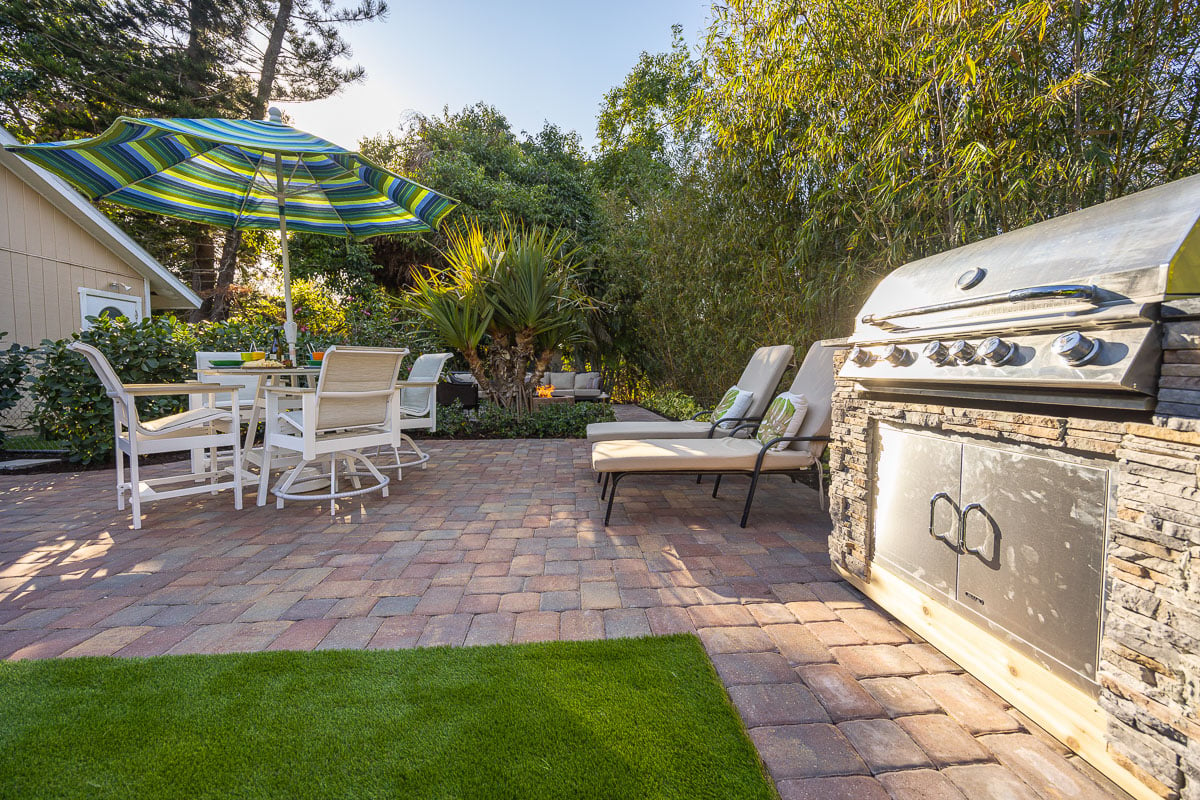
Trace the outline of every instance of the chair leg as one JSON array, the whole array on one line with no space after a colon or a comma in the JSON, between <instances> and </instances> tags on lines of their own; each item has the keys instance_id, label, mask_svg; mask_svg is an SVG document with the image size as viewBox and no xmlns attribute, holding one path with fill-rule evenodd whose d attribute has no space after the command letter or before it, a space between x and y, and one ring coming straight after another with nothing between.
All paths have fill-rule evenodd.
<instances>
[{"instance_id":1,"label":"chair leg","mask_svg":"<svg viewBox=\"0 0 1200 800\"><path fill-rule=\"evenodd\" d=\"M713 491L712 492L712 497L717 498L719 489L723 475L718 474L715 478Z\"/></svg>"},{"instance_id":2,"label":"chair leg","mask_svg":"<svg viewBox=\"0 0 1200 800\"><path fill-rule=\"evenodd\" d=\"M817 472L817 476L819 497L819 506L822 511L828 510L828 498L825 488L824 471L819 460L814 465Z\"/></svg>"},{"instance_id":3,"label":"chair leg","mask_svg":"<svg viewBox=\"0 0 1200 800\"><path fill-rule=\"evenodd\" d=\"M697 474L696 479L696 483L698 484L702 483L703 474Z\"/></svg>"},{"instance_id":4,"label":"chair leg","mask_svg":"<svg viewBox=\"0 0 1200 800\"><path fill-rule=\"evenodd\" d=\"M757 469L752 475L750 484L742 517L740 523L741 529L746 527L759 476Z\"/></svg>"},{"instance_id":5,"label":"chair leg","mask_svg":"<svg viewBox=\"0 0 1200 800\"><path fill-rule=\"evenodd\" d=\"M260 468L259 484L256 505L261 507L266 503L271 463L271 457L272 449L268 443L264 442L262 457Z\"/></svg>"},{"instance_id":6,"label":"chair leg","mask_svg":"<svg viewBox=\"0 0 1200 800\"><path fill-rule=\"evenodd\" d=\"M241 438L240 426L234 426L232 451L234 494L235 510L242 510L243 506L242 465L243 467L240 448Z\"/></svg>"},{"instance_id":7,"label":"chair leg","mask_svg":"<svg viewBox=\"0 0 1200 800\"><path fill-rule=\"evenodd\" d=\"M123 511L125 507L124 487L125 479L124 454L118 441L115 449L116 459L117 491L117 502L118 510Z\"/></svg>"},{"instance_id":8,"label":"chair leg","mask_svg":"<svg viewBox=\"0 0 1200 800\"><path fill-rule=\"evenodd\" d=\"M409 435L401 433L401 439L406 442L407 442L420 461L420 465L422 469L426 469L429 457L416 443Z\"/></svg>"},{"instance_id":9,"label":"chair leg","mask_svg":"<svg viewBox=\"0 0 1200 800\"><path fill-rule=\"evenodd\" d=\"M208 471L212 473L209 479L210 484L214 487L211 491L211 494L216 495L219 489L215 488L218 477L218 462L217 447L214 446L209 449L209 454ZM210 433L212 432L210 426Z\"/></svg>"},{"instance_id":10,"label":"chair leg","mask_svg":"<svg viewBox=\"0 0 1200 800\"><path fill-rule=\"evenodd\" d=\"M371 475L382 485L381 494L384 498L389 496L388 486L390 482L369 459L359 452L355 451L348 451L344 454L347 456L347 468L352 469L351 459L355 460L363 464ZM361 486L360 480L356 488Z\"/></svg>"},{"instance_id":11,"label":"chair leg","mask_svg":"<svg viewBox=\"0 0 1200 800\"><path fill-rule=\"evenodd\" d=\"M606 512L604 520L604 527L608 526L611 515L616 492L617 485L620 479L626 473L612 473L611 485L609 489L608 499Z\"/></svg>"},{"instance_id":12,"label":"chair leg","mask_svg":"<svg viewBox=\"0 0 1200 800\"><path fill-rule=\"evenodd\" d=\"M605 498L608 490L610 479L610 473L602 473L602 478L600 499L603 501Z\"/></svg>"},{"instance_id":13,"label":"chair leg","mask_svg":"<svg viewBox=\"0 0 1200 800\"><path fill-rule=\"evenodd\" d=\"M337 494L337 475L336 471L337 453L333 453L331 457L330 484L330 495ZM330 497L330 511L331 517L335 515L336 498Z\"/></svg>"},{"instance_id":14,"label":"chair leg","mask_svg":"<svg viewBox=\"0 0 1200 800\"><path fill-rule=\"evenodd\" d=\"M132 511L133 527L136 530L141 528L141 507L139 461L136 445L131 447L130 462L131 507ZM131 443L135 440L136 433L130 431Z\"/></svg>"},{"instance_id":15,"label":"chair leg","mask_svg":"<svg viewBox=\"0 0 1200 800\"><path fill-rule=\"evenodd\" d=\"M276 491L283 494L289 493L291 486L299 477L302 471L307 467L310 462L306 460L302 459L293 468L279 479L275 488ZM284 499L277 494L276 508L281 510L284 506Z\"/></svg>"}]
</instances>

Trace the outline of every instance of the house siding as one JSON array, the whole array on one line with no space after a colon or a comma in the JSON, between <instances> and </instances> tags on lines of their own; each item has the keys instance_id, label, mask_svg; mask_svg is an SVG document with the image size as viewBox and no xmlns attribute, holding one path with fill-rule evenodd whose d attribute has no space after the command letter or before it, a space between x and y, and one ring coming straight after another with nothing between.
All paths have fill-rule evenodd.
<instances>
[{"instance_id":1,"label":"house siding","mask_svg":"<svg viewBox=\"0 0 1200 800\"><path fill-rule=\"evenodd\" d=\"M27 345L37 345L43 339L60 339L80 328L80 310L79 287L110 291L109 284L117 282L133 287L126 293L143 299L146 293L143 277L85 230L4 166L0 164L0 331L7 331L4 344L15 341Z\"/></svg>"}]
</instances>

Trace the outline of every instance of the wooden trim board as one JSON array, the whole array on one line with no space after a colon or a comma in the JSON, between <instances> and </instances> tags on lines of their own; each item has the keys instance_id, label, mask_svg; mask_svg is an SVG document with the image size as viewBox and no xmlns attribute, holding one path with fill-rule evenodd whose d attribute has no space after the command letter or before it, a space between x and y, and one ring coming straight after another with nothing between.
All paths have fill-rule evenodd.
<instances>
[{"instance_id":1,"label":"wooden trim board","mask_svg":"<svg viewBox=\"0 0 1200 800\"><path fill-rule=\"evenodd\" d=\"M834 564L841 576L1071 749L1138 800L1161 800L1160 796L1115 761L1109 753L1105 739L1106 715L1093 698L1049 672L1046 668L1012 648L975 624L927 596L877 563L871 563L871 581L867 582Z\"/></svg>"}]
</instances>

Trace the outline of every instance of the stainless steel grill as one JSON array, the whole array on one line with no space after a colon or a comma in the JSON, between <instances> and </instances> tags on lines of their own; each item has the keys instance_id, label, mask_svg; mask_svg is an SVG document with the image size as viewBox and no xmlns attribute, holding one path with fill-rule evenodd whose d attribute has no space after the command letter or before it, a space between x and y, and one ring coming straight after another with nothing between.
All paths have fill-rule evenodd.
<instances>
[{"instance_id":1,"label":"stainless steel grill","mask_svg":"<svg viewBox=\"0 0 1200 800\"><path fill-rule=\"evenodd\" d=\"M1200 176L1195 176L909 263L884 278L863 307L851 341L855 346L841 373L872 391L1067 404L1085 403L1116 408L1153 409L1160 357L1157 323L1161 304L1169 299L1200 294Z\"/></svg>"}]
</instances>

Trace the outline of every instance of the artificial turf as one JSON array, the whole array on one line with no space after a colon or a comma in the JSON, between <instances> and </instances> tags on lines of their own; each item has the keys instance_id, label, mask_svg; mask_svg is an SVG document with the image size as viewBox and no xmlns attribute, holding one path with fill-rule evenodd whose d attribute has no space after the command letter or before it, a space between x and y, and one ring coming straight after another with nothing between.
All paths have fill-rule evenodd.
<instances>
[{"instance_id":1,"label":"artificial turf","mask_svg":"<svg viewBox=\"0 0 1200 800\"><path fill-rule=\"evenodd\" d=\"M280 652L140 659L80 658L0 664L0 798L322 798L719 798L723 800L777 797L699 641L690 635L604 641L393 651Z\"/></svg>"}]
</instances>

